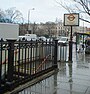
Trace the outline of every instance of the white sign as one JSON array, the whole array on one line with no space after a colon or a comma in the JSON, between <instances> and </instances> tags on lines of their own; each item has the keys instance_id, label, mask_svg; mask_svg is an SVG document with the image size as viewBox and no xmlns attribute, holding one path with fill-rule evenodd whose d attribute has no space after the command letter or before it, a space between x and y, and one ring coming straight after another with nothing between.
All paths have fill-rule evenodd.
<instances>
[{"instance_id":1,"label":"white sign","mask_svg":"<svg viewBox=\"0 0 90 94\"><path fill-rule=\"evenodd\" d=\"M77 13L73 13L71 14L64 14L64 25L67 26L79 26L79 14Z\"/></svg>"}]
</instances>

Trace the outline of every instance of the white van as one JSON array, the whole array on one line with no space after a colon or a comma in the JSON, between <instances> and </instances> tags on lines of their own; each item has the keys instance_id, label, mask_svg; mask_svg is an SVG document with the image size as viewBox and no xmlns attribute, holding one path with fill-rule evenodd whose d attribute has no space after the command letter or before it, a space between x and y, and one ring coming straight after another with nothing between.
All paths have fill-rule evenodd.
<instances>
[{"instance_id":1,"label":"white van","mask_svg":"<svg viewBox=\"0 0 90 94\"><path fill-rule=\"evenodd\" d=\"M25 34L25 37L27 41L31 41L29 40L36 41L37 39L37 35L35 34Z\"/></svg>"},{"instance_id":2,"label":"white van","mask_svg":"<svg viewBox=\"0 0 90 94\"><path fill-rule=\"evenodd\" d=\"M25 40L30 41L30 40L35 41L37 40L37 35L35 34L25 34L25 36L19 36L19 39L23 41Z\"/></svg>"}]
</instances>

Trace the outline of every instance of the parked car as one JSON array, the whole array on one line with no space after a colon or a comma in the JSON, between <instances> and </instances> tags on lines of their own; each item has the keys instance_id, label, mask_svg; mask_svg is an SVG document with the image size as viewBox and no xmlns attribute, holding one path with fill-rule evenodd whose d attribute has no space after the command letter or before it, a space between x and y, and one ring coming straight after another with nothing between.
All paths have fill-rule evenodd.
<instances>
[{"instance_id":1,"label":"parked car","mask_svg":"<svg viewBox=\"0 0 90 94\"><path fill-rule=\"evenodd\" d=\"M33 40L31 41L36 41L38 39L36 34L26 34L23 36L19 36L19 38L21 41L25 41L25 40L29 41Z\"/></svg>"},{"instance_id":2,"label":"parked car","mask_svg":"<svg viewBox=\"0 0 90 94\"><path fill-rule=\"evenodd\" d=\"M58 43L68 43L68 37L60 37L60 39L58 39Z\"/></svg>"},{"instance_id":3,"label":"parked car","mask_svg":"<svg viewBox=\"0 0 90 94\"><path fill-rule=\"evenodd\" d=\"M86 38L85 41L85 52L86 54L90 54L90 38Z\"/></svg>"},{"instance_id":4,"label":"parked car","mask_svg":"<svg viewBox=\"0 0 90 94\"><path fill-rule=\"evenodd\" d=\"M38 40L42 41L46 41L47 40L46 37L42 36L38 38L40 39Z\"/></svg>"}]
</instances>

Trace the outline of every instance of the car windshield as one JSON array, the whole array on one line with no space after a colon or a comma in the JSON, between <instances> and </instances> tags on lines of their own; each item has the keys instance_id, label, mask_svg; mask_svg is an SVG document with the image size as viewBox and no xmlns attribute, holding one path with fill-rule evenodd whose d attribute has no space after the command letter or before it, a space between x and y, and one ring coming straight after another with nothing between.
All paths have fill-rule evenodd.
<instances>
[{"instance_id":1,"label":"car windshield","mask_svg":"<svg viewBox=\"0 0 90 94\"><path fill-rule=\"evenodd\" d=\"M67 41L67 38L61 38L61 41Z\"/></svg>"}]
</instances>

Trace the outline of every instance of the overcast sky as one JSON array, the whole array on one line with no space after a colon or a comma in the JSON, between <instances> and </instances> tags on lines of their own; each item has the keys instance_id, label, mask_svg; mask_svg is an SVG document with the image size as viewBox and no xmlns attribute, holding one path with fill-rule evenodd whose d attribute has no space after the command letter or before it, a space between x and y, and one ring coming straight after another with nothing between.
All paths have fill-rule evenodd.
<instances>
[{"instance_id":1,"label":"overcast sky","mask_svg":"<svg viewBox=\"0 0 90 94\"><path fill-rule=\"evenodd\" d=\"M35 8L35 10L30 10L30 17L29 15L30 19L29 18L30 22L33 22L31 23L36 22L36 23L43 22L51 21L55 22L56 18L61 19L63 22L64 18L64 14L67 13L68 13L65 9L59 6L58 5L55 1L56 0L1 0L0 4L0 8L4 10L5 10L12 7L16 7L17 11L18 10L22 13L25 20L26 22L28 19L28 13L29 9Z\"/></svg>"},{"instance_id":2,"label":"overcast sky","mask_svg":"<svg viewBox=\"0 0 90 94\"><path fill-rule=\"evenodd\" d=\"M61 7L60 6L58 7L57 3L53 0L1 0L0 4L0 8L4 10L5 10L12 7L16 7L16 9L17 9L22 13L24 18L27 20L28 18L28 10L34 8L36 9L34 10L30 10L30 21L33 22L40 22L55 21L56 19L56 17L61 19L62 21L63 19L63 14L65 13L65 9L64 9Z\"/></svg>"}]
</instances>

